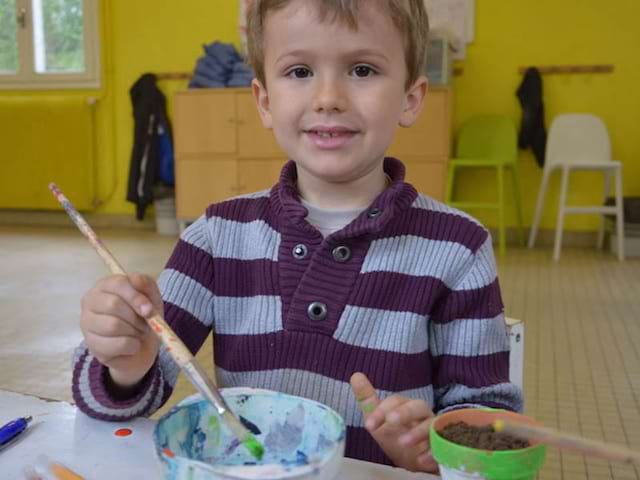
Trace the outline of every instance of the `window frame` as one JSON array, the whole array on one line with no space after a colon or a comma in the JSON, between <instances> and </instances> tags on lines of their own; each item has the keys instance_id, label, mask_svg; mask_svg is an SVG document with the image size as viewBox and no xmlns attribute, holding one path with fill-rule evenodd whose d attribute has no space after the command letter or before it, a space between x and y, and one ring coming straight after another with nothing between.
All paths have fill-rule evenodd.
<instances>
[{"instance_id":1,"label":"window frame","mask_svg":"<svg viewBox=\"0 0 640 480\"><path fill-rule=\"evenodd\" d=\"M100 34L99 16L100 12L100 0L83 0L83 20L85 71L81 73L37 73L34 47L33 0L15 0L17 14L24 8L27 20L26 27L17 26L18 70L15 74L7 73L0 73L0 90L46 90L69 89L99 89L101 85Z\"/></svg>"}]
</instances>

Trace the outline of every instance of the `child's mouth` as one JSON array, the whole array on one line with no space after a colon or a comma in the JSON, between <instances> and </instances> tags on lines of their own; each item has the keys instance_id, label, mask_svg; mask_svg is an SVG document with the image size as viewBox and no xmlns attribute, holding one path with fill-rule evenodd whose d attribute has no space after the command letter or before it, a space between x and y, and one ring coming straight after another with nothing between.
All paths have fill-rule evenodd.
<instances>
[{"instance_id":1,"label":"child's mouth","mask_svg":"<svg viewBox=\"0 0 640 480\"><path fill-rule=\"evenodd\" d=\"M345 129L311 129L309 130L305 130L304 133L314 146L321 149L336 149L344 146L359 132Z\"/></svg>"}]
</instances>

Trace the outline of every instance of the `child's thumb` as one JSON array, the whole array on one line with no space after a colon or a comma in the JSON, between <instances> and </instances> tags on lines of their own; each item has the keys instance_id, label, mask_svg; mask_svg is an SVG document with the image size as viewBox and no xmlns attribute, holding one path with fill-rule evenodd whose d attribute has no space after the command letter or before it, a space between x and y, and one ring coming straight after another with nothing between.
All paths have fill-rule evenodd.
<instances>
[{"instance_id":1,"label":"child's thumb","mask_svg":"<svg viewBox=\"0 0 640 480\"><path fill-rule=\"evenodd\" d=\"M354 373L350 380L351 388L360 408L363 413L365 418L372 412L373 412L380 402L377 392L366 376L361 373Z\"/></svg>"}]
</instances>

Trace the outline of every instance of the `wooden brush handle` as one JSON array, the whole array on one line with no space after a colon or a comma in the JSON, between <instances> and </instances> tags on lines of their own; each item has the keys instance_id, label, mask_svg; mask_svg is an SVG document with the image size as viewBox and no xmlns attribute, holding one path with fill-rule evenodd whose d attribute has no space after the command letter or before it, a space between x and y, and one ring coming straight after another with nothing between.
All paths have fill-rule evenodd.
<instances>
[{"instance_id":1,"label":"wooden brush handle","mask_svg":"<svg viewBox=\"0 0 640 480\"><path fill-rule=\"evenodd\" d=\"M623 445L609 444L596 440L589 439L576 435L563 432L545 427L513 422L504 420L500 420L493 425L496 431L504 432L528 440L536 441L562 449L570 450L585 455L625 463L635 463L640 465L640 452L632 450Z\"/></svg>"}]
</instances>

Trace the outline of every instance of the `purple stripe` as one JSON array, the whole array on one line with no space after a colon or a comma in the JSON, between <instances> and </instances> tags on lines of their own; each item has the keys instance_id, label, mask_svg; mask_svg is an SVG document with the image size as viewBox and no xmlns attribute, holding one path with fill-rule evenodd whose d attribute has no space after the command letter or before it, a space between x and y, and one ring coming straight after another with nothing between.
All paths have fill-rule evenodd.
<instances>
[{"instance_id":1,"label":"purple stripe","mask_svg":"<svg viewBox=\"0 0 640 480\"><path fill-rule=\"evenodd\" d=\"M352 239L346 243L351 252L351 257L347 263L339 264L333 257L332 250L339 245L332 242L324 242L318 247L311 246L306 262L307 268L303 271L299 268L297 273L302 275L289 280L296 280L296 286L283 322L285 328L291 330L302 330L325 334L331 336L336 329L345 306L348 302L355 281L359 274L369 243L367 239ZM308 305L316 301L322 302L327 305L328 315L323 321L310 323L307 313ZM291 246L290 242L286 242L285 248L281 248L281 264L289 264L297 262L286 248Z\"/></svg>"},{"instance_id":2,"label":"purple stripe","mask_svg":"<svg viewBox=\"0 0 640 480\"><path fill-rule=\"evenodd\" d=\"M213 269L216 273L216 283L213 291L215 295L242 297L261 295L280 295L278 263L267 259L245 260L222 258L214 258L213 263Z\"/></svg>"},{"instance_id":3,"label":"purple stripe","mask_svg":"<svg viewBox=\"0 0 640 480\"><path fill-rule=\"evenodd\" d=\"M444 355L432 358L435 375L433 382L434 388L437 388L453 384L460 384L472 388L481 388L503 383L509 382L509 352L500 352L498 353L471 357Z\"/></svg>"},{"instance_id":4,"label":"purple stripe","mask_svg":"<svg viewBox=\"0 0 640 480\"><path fill-rule=\"evenodd\" d=\"M164 316L166 321L172 329L194 355L195 355L202 345L210 332L210 328L205 325L190 313L175 305L165 301L164 304Z\"/></svg>"},{"instance_id":5,"label":"purple stripe","mask_svg":"<svg viewBox=\"0 0 640 480\"><path fill-rule=\"evenodd\" d=\"M486 240L488 235L487 231L479 225L464 217L456 214L423 209L414 207L406 210L402 215L394 219L388 226L396 235L411 235L434 240L455 242L463 245L471 251L475 253Z\"/></svg>"},{"instance_id":6,"label":"purple stripe","mask_svg":"<svg viewBox=\"0 0 640 480\"><path fill-rule=\"evenodd\" d=\"M238 198L232 199L215 204L209 206L206 211L206 218L218 217L223 219L236 221L243 223L248 223L256 220L260 220L265 222L277 231L277 220L272 215L270 207L270 197L260 197L256 198Z\"/></svg>"},{"instance_id":7,"label":"purple stripe","mask_svg":"<svg viewBox=\"0 0 640 480\"><path fill-rule=\"evenodd\" d=\"M435 309L432 316L434 323L446 323L458 319L489 318L493 318L503 312L504 308L502 301L499 284L497 278L492 283L481 288L469 290L452 291L444 302Z\"/></svg>"},{"instance_id":8,"label":"purple stripe","mask_svg":"<svg viewBox=\"0 0 640 480\"><path fill-rule=\"evenodd\" d=\"M376 388L389 391L401 391L422 388L431 384L432 361L429 351L412 354L376 350L344 344L326 335L293 331L279 331L273 333L258 335L215 335L214 348L217 365L225 370L237 372L283 369L298 369L320 374L339 381L348 382L354 372L364 372Z\"/></svg>"},{"instance_id":9,"label":"purple stripe","mask_svg":"<svg viewBox=\"0 0 640 480\"><path fill-rule=\"evenodd\" d=\"M348 426L347 429L345 456L350 458L387 465L394 465L391 461L385 454L370 434L364 428L358 427L352 427Z\"/></svg>"},{"instance_id":10,"label":"purple stripe","mask_svg":"<svg viewBox=\"0 0 640 480\"><path fill-rule=\"evenodd\" d=\"M195 280L209 290L213 290L214 283L214 271L212 257L205 251L186 242L181 239L174 250L165 268L169 269L173 269Z\"/></svg>"},{"instance_id":11,"label":"purple stripe","mask_svg":"<svg viewBox=\"0 0 640 480\"><path fill-rule=\"evenodd\" d=\"M357 276L349 304L357 306L396 311L407 311L422 315L426 315L433 311L440 298L444 298L450 291L443 282L438 279L426 276L419 277L393 272L369 272Z\"/></svg>"}]
</instances>

